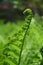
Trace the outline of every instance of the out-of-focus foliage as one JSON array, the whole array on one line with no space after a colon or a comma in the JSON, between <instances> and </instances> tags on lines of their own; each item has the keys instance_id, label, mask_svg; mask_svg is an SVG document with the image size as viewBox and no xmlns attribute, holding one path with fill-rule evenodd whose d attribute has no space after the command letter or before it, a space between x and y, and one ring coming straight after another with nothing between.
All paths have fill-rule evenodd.
<instances>
[{"instance_id":1,"label":"out-of-focus foliage","mask_svg":"<svg viewBox=\"0 0 43 65\"><path fill-rule=\"evenodd\" d=\"M15 0L13 4L14 4L14 8L17 8L23 10L26 8L33 8L31 9L35 8L33 9L37 8L35 9L38 10L39 13L40 11L40 15L42 13L43 15L43 0Z\"/></svg>"},{"instance_id":2,"label":"out-of-focus foliage","mask_svg":"<svg viewBox=\"0 0 43 65\"><path fill-rule=\"evenodd\" d=\"M33 0L33 2L35 2L38 6L38 7L43 13L43 0Z\"/></svg>"}]
</instances>

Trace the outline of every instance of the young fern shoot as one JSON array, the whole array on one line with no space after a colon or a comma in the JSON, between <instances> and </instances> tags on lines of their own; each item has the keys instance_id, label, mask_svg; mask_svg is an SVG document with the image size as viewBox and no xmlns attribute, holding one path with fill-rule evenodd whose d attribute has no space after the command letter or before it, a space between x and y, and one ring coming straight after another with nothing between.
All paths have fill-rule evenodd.
<instances>
[{"instance_id":1,"label":"young fern shoot","mask_svg":"<svg viewBox=\"0 0 43 65\"><path fill-rule=\"evenodd\" d=\"M33 18L32 11L31 9L27 9L23 12L26 16L24 25L21 30L20 29L17 33L13 34L12 38L9 40L8 44L5 45L5 49L4 49L3 53L5 57L5 61L4 61L3 65L6 65L7 62L7 65L20 65L22 52L24 44L24 43L27 33L28 30L31 22L32 16Z\"/></svg>"},{"instance_id":2,"label":"young fern shoot","mask_svg":"<svg viewBox=\"0 0 43 65\"><path fill-rule=\"evenodd\" d=\"M31 22L32 16L32 10L30 9L26 9L23 13L23 14L27 15L25 19L26 23L23 27L22 29L26 30L25 31L25 32L22 43L21 50L20 52L19 61L18 65L20 65L21 57L22 52L24 43L26 36L28 30Z\"/></svg>"}]
</instances>

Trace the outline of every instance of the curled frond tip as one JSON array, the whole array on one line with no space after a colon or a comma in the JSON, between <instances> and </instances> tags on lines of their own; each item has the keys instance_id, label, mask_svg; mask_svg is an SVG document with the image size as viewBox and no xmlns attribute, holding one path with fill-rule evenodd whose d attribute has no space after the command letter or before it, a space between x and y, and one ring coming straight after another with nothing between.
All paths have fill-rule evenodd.
<instances>
[{"instance_id":1,"label":"curled frond tip","mask_svg":"<svg viewBox=\"0 0 43 65\"><path fill-rule=\"evenodd\" d=\"M27 14L32 14L32 10L31 9L27 9L22 13L24 14L29 13Z\"/></svg>"}]
</instances>

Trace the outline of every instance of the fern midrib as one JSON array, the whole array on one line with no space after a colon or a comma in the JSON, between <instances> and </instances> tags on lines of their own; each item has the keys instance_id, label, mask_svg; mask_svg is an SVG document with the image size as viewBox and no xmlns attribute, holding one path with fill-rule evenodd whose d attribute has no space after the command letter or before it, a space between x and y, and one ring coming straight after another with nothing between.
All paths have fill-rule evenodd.
<instances>
[{"instance_id":1,"label":"fern midrib","mask_svg":"<svg viewBox=\"0 0 43 65\"><path fill-rule=\"evenodd\" d=\"M31 19L30 22L26 22L29 23L25 32L24 37L22 43L20 54L19 59L18 65L20 65L21 57L24 44L24 43L27 33L28 30L31 22Z\"/></svg>"}]
</instances>

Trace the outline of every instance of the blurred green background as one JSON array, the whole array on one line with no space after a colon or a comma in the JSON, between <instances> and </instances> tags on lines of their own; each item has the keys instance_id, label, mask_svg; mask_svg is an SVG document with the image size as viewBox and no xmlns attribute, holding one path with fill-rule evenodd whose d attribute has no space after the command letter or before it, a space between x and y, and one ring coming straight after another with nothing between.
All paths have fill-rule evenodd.
<instances>
[{"instance_id":1,"label":"blurred green background","mask_svg":"<svg viewBox=\"0 0 43 65\"><path fill-rule=\"evenodd\" d=\"M0 0L0 19L6 19L7 21L4 22L8 22L8 20L12 21L19 19L23 20L24 18L23 11L27 8L33 9L32 10L34 15L37 16L43 19L43 0ZM40 16L41 16L42 17L40 17Z\"/></svg>"},{"instance_id":2,"label":"blurred green background","mask_svg":"<svg viewBox=\"0 0 43 65\"><path fill-rule=\"evenodd\" d=\"M37 22L43 27L43 0L0 0L0 35L3 35L1 36L6 38L5 39L12 33L13 33L13 31L19 30L23 25L25 21L24 22L25 16L23 13L24 10L28 8L32 9L33 13L34 16L33 21L35 20Z\"/></svg>"}]
</instances>

